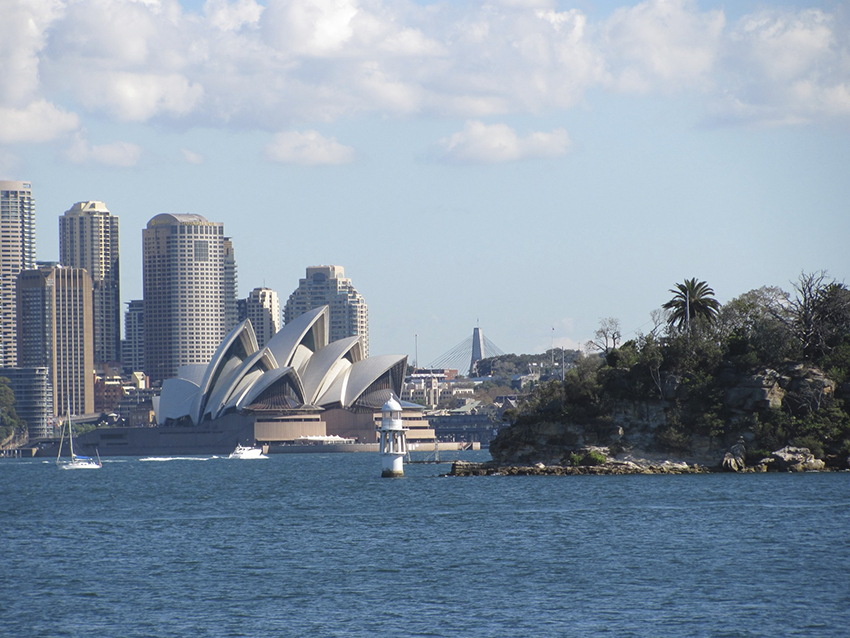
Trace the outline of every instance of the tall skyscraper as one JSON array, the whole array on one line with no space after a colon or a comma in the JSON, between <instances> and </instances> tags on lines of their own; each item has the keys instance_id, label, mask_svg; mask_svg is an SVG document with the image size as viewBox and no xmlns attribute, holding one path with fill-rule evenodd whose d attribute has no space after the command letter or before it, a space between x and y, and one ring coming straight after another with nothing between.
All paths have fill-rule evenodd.
<instances>
[{"instance_id":1,"label":"tall skyscraper","mask_svg":"<svg viewBox=\"0 0 850 638\"><path fill-rule=\"evenodd\" d=\"M258 341L258 345L261 349L280 329L281 316L278 294L272 289L262 287L253 289L246 300L246 317L250 319Z\"/></svg>"},{"instance_id":2,"label":"tall skyscraper","mask_svg":"<svg viewBox=\"0 0 850 638\"><path fill-rule=\"evenodd\" d=\"M288 323L305 312L320 306L329 305L330 315L329 338L331 342L348 336L361 335L364 347L364 353L368 356L369 329L368 324L368 309L363 297L355 290L350 279L344 277L344 267L335 265L307 267L306 278L299 280L299 286L290 296L285 307L285 323Z\"/></svg>"},{"instance_id":3,"label":"tall skyscraper","mask_svg":"<svg viewBox=\"0 0 850 638\"><path fill-rule=\"evenodd\" d=\"M19 367L48 367L53 394L53 414L58 416L67 415L69 406L72 414L89 414L94 412L94 373L92 315L92 282L86 270L44 264L37 269L22 271L18 278L17 296L18 346L17 358Z\"/></svg>"},{"instance_id":4,"label":"tall skyscraper","mask_svg":"<svg viewBox=\"0 0 850 638\"><path fill-rule=\"evenodd\" d=\"M224 289L225 265L224 226L196 214L163 214L153 217L143 231L144 350L145 371L153 382L176 376L179 367L186 364L208 363L226 334Z\"/></svg>"},{"instance_id":5,"label":"tall skyscraper","mask_svg":"<svg viewBox=\"0 0 850 638\"><path fill-rule=\"evenodd\" d=\"M127 309L125 313L124 330L125 337L122 343L122 366L125 373L144 371L144 300L131 300L127 305Z\"/></svg>"},{"instance_id":6,"label":"tall skyscraper","mask_svg":"<svg viewBox=\"0 0 850 638\"><path fill-rule=\"evenodd\" d=\"M63 266L86 269L92 280L93 294L94 359L96 363L114 363L120 361L121 349L121 336L120 321L121 315L119 261L119 227L118 218L112 215L104 203L97 201L87 201L74 204L59 220L60 262Z\"/></svg>"},{"instance_id":7,"label":"tall skyscraper","mask_svg":"<svg viewBox=\"0 0 850 638\"><path fill-rule=\"evenodd\" d=\"M17 348L16 344L17 320L16 284L18 275L21 271L35 268L35 207L31 183L16 181L0 181L0 367L12 367L17 365Z\"/></svg>"},{"instance_id":8,"label":"tall skyscraper","mask_svg":"<svg viewBox=\"0 0 850 638\"><path fill-rule=\"evenodd\" d=\"M239 315L237 295L237 268L234 248L231 238L225 237L223 244L224 253L222 286L223 284L223 296L225 307L225 332L228 333L239 323Z\"/></svg>"}]
</instances>

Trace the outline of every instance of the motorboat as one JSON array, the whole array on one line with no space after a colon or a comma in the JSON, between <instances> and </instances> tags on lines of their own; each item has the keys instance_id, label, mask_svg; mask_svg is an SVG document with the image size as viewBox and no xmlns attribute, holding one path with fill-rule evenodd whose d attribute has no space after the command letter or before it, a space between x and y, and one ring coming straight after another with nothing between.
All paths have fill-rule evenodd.
<instances>
[{"instance_id":1,"label":"motorboat","mask_svg":"<svg viewBox=\"0 0 850 638\"><path fill-rule=\"evenodd\" d=\"M227 458L234 459L247 459L268 458L263 453L263 449L251 446L244 446L238 443L235 449Z\"/></svg>"}]
</instances>

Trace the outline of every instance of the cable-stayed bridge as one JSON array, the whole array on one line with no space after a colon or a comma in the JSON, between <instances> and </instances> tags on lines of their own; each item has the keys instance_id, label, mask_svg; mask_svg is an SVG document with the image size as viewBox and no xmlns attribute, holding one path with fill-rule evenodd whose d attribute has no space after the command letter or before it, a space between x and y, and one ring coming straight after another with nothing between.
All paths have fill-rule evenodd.
<instances>
[{"instance_id":1,"label":"cable-stayed bridge","mask_svg":"<svg viewBox=\"0 0 850 638\"><path fill-rule=\"evenodd\" d=\"M450 350L439 357L428 366L432 368L438 368L457 369L459 373L469 376L474 376L478 361L485 358L497 356L505 354L502 350L486 337L480 327L475 327L471 337L465 339Z\"/></svg>"}]
</instances>

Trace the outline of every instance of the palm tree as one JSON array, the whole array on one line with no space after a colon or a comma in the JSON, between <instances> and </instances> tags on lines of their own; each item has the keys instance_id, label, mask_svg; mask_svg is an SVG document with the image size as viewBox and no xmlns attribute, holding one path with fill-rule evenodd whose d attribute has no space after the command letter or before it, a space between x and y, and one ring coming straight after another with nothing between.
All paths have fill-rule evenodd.
<instances>
[{"instance_id":1,"label":"palm tree","mask_svg":"<svg viewBox=\"0 0 850 638\"><path fill-rule=\"evenodd\" d=\"M689 332L691 322L703 320L709 322L714 320L721 305L714 297L714 292L705 281L698 281L694 278L677 284L675 288L670 290L675 296L661 307L665 309L671 311L668 318L668 324Z\"/></svg>"}]
</instances>

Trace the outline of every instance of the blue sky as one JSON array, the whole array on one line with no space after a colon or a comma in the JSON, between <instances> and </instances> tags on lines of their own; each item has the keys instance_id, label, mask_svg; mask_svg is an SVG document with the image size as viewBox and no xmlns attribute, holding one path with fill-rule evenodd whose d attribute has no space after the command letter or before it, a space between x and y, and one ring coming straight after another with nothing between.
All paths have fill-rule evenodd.
<instances>
[{"instance_id":1,"label":"blue sky","mask_svg":"<svg viewBox=\"0 0 850 638\"><path fill-rule=\"evenodd\" d=\"M420 363L427 364L471 334L476 323L505 352L541 352L554 342L573 348L589 339L603 317L619 317L627 337L651 328L650 313L668 299L672 285L692 276L708 282L722 303L763 284L789 288L801 271L825 270L841 281L850 276L850 5L845 2L711 2L652 0L644 2L517 0L418 3L395 0L211 0L206 3L170 0L0 0L12 35L0 44L0 178L32 181L37 200L38 259L57 259L58 217L76 201L100 199L121 219L122 298L141 297L141 228L159 212L195 212L224 224L237 249L240 295L265 284L286 298L310 264L341 264L369 305L372 354L413 353L417 334Z\"/></svg>"}]
</instances>

